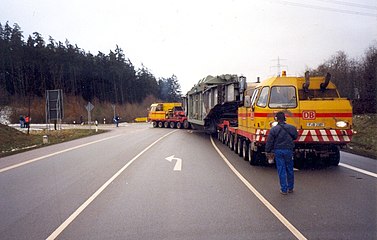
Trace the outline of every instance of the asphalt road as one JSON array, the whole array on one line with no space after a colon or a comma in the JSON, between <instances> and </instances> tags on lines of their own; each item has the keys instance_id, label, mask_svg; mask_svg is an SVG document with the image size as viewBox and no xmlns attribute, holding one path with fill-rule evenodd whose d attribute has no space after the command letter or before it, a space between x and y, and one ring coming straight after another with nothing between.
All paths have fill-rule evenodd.
<instances>
[{"instance_id":1,"label":"asphalt road","mask_svg":"<svg viewBox=\"0 0 377 240\"><path fill-rule=\"evenodd\" d=\"M0 239L209 239L377 239L377 161L346 153L341 153L341 166L322 169L311 169L295 171L295 192L286 196L280 195L276 170L272 167L252 167L218 141L203 133L193 131L152 128L145 123L120 127L108 133L34 150L0 159ZM352 165L357 169L348 169Z\"/></svg>"}]
</instances>

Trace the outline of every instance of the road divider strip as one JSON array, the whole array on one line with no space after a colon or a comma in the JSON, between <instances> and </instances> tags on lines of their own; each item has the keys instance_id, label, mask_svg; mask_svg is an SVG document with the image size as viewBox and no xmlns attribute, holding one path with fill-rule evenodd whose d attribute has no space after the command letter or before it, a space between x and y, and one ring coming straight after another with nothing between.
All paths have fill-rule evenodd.
<instances>
[{"instance_id":1,"label":"road divider strip","mask_svg":"<svg viewBox=\"0 0 377 240\"><path fill-rule=\"evenodd\" d=\"M302 240L307 239L304 235L295 228L281 213L266 199L247 181L229 161L222 153L218 148L214 142L212 137L211 135L210 139L213 146L217 152L233 172L244 184L272 213L297 239Z\"/></svg>"},{"instance_id":2,"label":"road divider strip","mask_svg":"<svg viewBox=\"0 0 377 240\"><path fill-rule=\"evenodd\" d=\"M175 132L179 130L177 129L175 130L170 132L161 137L155 141L138 154L133 158L117 172L106 182L91 196L77 209L48 237L47 240L51 240L56 239L69 224L72 223L77 216L92 202L121 174L136 160L143 154L156 144L166 137Z\"/></svg>"},{"instance_id":3,"label":"road divider strip","mask_svg":"<svg viewBox=\"0 0 377 240\"><path fill-rule=\"evenodd\" d=\"M13 165L0 169L0 173L20 167L37 161L53 156L70 151L83 147L97 143L111 139L117 137L121 136L121 134L119 135L117 135L105 138L91 142L83 144L70 148L69 148L56 152L43 156L39 157L29 160L23 162L18 164Z\"/></svg>"},{"instance_id":4,"label":"road divider strip","mask_svg":"<svg viewBox=\"0 0 377 240\"><path fill-rule=\"evenodd\" d=\"M371 176L375 178L377 178L377 174L375 173L370 172L356 167L346 164L343 163L339 163L339 166L341 166L355 171Z\"/></svg>"}]
</instances>

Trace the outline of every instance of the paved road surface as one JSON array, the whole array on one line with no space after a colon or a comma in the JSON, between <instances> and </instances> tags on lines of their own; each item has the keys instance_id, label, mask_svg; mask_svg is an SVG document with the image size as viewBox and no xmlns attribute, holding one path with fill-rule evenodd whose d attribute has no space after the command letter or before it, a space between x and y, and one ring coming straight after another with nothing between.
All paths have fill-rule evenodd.
<instances>
[{"instance_id":1,"label":"paved road surface","mask_svg":"<svg viewBox=\"0 0 377 240\"><path fill-rule=\"evenodd\" d=\"M152 128L145 124L136 124L118 128L108 133L34 150L0 159L0 239L44 239L48 238L67 239L296 239L377 239L377 183L376 175L377 161L342 152L342 163L347 165L323 169L295 171L296 185L295 192L286 196L280 196L276 171L273 167L253 167L216 140L212 141L208 135L194 131ZM346 168L349 164L367 172L365 173Z\"/></svg>"}]
</instances>

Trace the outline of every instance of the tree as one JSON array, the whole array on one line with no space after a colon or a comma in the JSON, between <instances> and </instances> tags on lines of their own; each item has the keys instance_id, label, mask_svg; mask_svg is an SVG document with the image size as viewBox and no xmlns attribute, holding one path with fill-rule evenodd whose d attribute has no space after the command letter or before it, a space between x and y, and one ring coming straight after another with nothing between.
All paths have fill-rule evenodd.
<instances>
[{"instance_id":1,"label":"tree","mask_svg":"<svg viewBox=\"0 0 377 240\"><path fill-rule=\"evenodd\" d=\"M162 100L169 102L173 102L180 101L181 99L181 94L180 85L176 76L172 75L171 77L167 78L160 78L158 82L159 90L159 98Z\"/></svg>"},{"instance_id":2,"label":"tree","mask_svg":"<svg viewBox=\"0 0 377 240\"><path fill-rule=\"evenodd\" d=\"M136 71L131 61L127 58L121 47L117 45L115 49L106 54L100 52L95 56L89 52L87 53L76 45L70 43L68 39L63 42L57 41L50 35L47 44L42 35L36 32L28 36L25 43L20 26L14 24L12 28L7 21L5 25L0 24L0 91L5 93L9 96L14 96L28 100L32 96L43 97L46 90L61 89L68 95L80 96L89 101L96 99L118 104L133 103L139 103L149 96L156 97L163 94L166 100L179 99L180 87L176 76L162 80L161 86L159 86L155 77L144 65ZM161 93L160 89L167 89L164 93Z\"/></svg>"},{"instance_id":3,"label":"tree","mask_svg":"<svg viewBox=\"0 0 377 240\"><path fill-rule=\"evenodd\" d=\"M371 107L371 112L377 113L377 56L377 45L374 45L369 47L365 54L365 57L361 65L362 65L363 72L362 79L364 79L364 89L363 93L365 98L368 102L372 102Z\"/></svg>"}]
</instances>

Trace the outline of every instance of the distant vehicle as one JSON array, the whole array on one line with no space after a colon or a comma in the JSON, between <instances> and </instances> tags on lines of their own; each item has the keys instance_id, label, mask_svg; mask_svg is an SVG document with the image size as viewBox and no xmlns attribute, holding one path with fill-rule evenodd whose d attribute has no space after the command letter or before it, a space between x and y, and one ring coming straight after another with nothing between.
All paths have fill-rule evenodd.
<instances>
[{"instance_id":1,"label":"distant vehicle","mask_svg":"<svg viewBox=\"0 0 377 240\"><path fill-rule=\"evenodd\" d=\"M182 103L175 102L173 103L155 103L151 105L148 115L148 122L152 123L153 127L178 128L182 128L189 129L190 125L185 114L185 112L182 107Z\"/></svg>"},{"instance_id":2,"label":"distant vehicle","mask_svg":"<svg viewBox=\"0 0 377 240\"><path fill-rule=\"evenodd\" d=\"M287 118L287 123L294 125L298 130L299 137L295 142L295 167L301 167L306 161L314 162L323 161L329 165L338 165L340 160L340 149L350 142L352 137L352 107L349 99L341 98L334 84L330 80L332 76L328 73L326 77L310 77L308 72L302 77L287 77L285 71L281 76L273 77L262 82L252 83L246 83L246 77L233 75L223 75L215 77L209 76L203 79L187 93L186 100L188 121L192 124L193 128L202 128L213 134L217 134L219 139L251 164L268 164L264 151L267 137L271 128L277 123L273 116L279 111L283 111Z\"/></svg>"}]
</instances>

